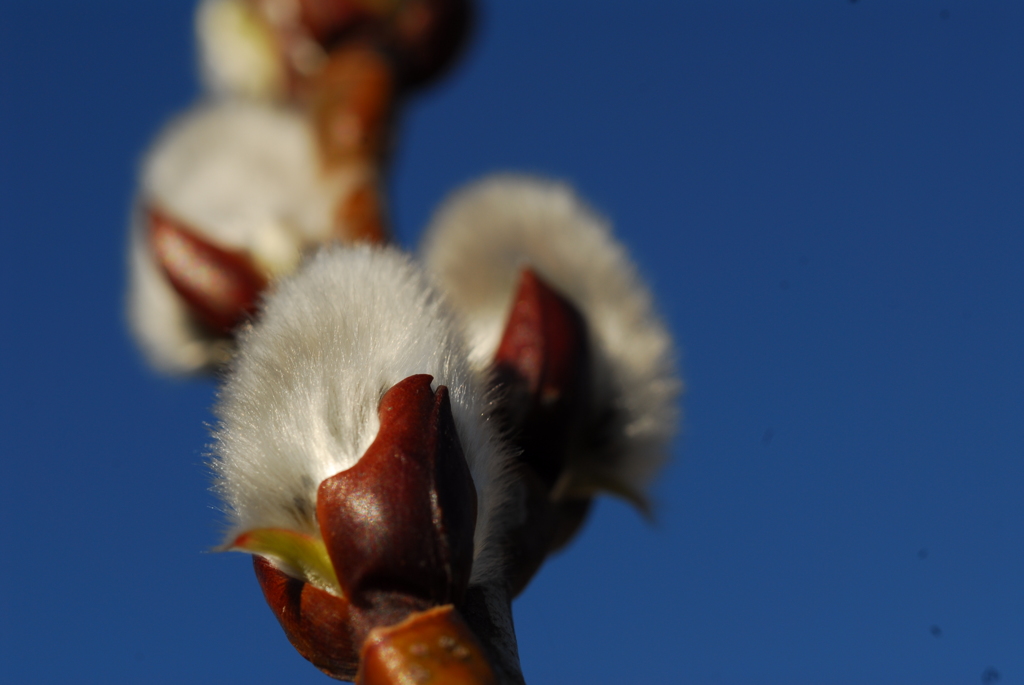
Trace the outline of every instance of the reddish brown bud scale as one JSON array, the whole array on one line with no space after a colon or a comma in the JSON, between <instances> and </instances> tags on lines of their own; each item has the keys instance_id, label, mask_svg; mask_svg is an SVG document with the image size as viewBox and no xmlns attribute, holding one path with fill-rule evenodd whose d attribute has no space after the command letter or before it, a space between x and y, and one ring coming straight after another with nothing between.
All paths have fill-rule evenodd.
<instances>
[{"instance_id":1,"label":"reddish brown bud scale","mask_svg":"<svg viewBox=\"0 0 1024 685\"><path fill-rule=\"evenodd\" d=\"M432 685L495 685L496 679L479 642L454 608L449 605L414 614L398 625L374 629L362 648L361 666L356 681L359 685L394 685L401 683Z\"/></svg>"},{"instance_id":2,"label":"reddish brown bud scale","mask_svg":"<svg viewBox=\"0 0 1024 685\"><path fill-rule=\"evenodd\" d=\"M435 605L461 602L471 572L476 514L476 491L458 440L446 388L440 387L436 394L430 389L431 376L421 375L406 378L385 393L379 409L381 425L378 436L355 466L323 481L318 489L317 516L327 549L335 567L343 594L359 606L381 605L383 611L393 595L409 595Z\"/></svg>"},{"instance_id":3,"label":"reddish brown bud scale","mask_svg":"<svg viewBox=\"0 0 1024 685\"><path fill-rule=\"evenodd\" d=\"M244 319L256 311L260 295L268 284L268 280L244 253L219 247L205 240L181 222L152 206L148 211L148 220L150 245L157 262L175 291L186 301L195 316L217 334L227 335Z\"/></svg>"},{"instance_id":4,"label":"reddish brown bud scale","mask_svg":"<svg viewBox=\"0 0 1024 685\"><path fill-rule=\"evenodd\" d=\"M263 557L253 556L254 569L266 600L293 646L301 655L327 674L340 679L353 679L358 668L360 639L352 635L350 604L346 599L334 596L307 583L284 574Z\"/></svg>"},{"instance_id":5,"label":"reddish brown bud scale","mask_svg":"<svg viewBox=\"0 0 1024 685\"><path fill-rule=\"evenodd\" d=\"M254 556L254 568L266 600L293 647L305 658L326 674L338 679L354 680L359 664L359 649L374 628L397 624L412 614L430 608L429 603L404 595L390 594L386 602L367 608L354 605L347 598L335 596L308 583L285 574L264 557Z\"/></svg>"}]
</instances>

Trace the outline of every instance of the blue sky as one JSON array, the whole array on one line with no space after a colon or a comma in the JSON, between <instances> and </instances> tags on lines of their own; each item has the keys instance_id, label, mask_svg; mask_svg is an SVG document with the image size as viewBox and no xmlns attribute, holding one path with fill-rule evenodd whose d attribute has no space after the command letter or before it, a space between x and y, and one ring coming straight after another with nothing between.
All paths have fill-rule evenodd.
<instances>
[{"instance_id":1,"label":"blue sky","mask_svg":"<svg viewBox=\"0 0 1024 685\"><path fill-rule=\"evenodd\" d=\"M470 53L449 80L410 103L390 183L399 239L411 247L441 197L489 170L529 171L567 179L609 217L643 269L678 340L687 387L684 430L656 492L657 520L652 527L622 503L603 501L575 545L550 562L514 607L523 665L529 683L980 683L1024 683L1024 55L1024 4L1010 0L794 0L783 2L491 2ZM147 370L126 333L122 312L126 221L139 157L162 124L196 98L190 3L171 0L27 3L3 0L0 4L0 279L6 306L0 346L3 449L0 485L0 679L11 682L271 683L328 682L294 652L265 606L245 556L206 553L218 542L219 519L204 463L214 384L166 380Z\"/></svg>"}]
</instances>

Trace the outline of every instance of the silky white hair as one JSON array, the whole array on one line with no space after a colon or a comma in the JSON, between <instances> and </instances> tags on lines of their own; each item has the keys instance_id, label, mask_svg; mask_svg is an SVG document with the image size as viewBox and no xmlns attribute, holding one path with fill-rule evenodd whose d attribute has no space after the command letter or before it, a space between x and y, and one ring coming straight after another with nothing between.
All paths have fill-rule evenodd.
<instances>
[{"instance_id":1,"label":"silky white hair","mask_svg":"<svg viewBox=\"0 0 1024 685\"><path fill-rule=\"evenodd\" d=\"M265 301L261 318L241 338L214 411L219 419L214 435L215 490L225 502L229 519L228 542L245 530L271 527L316 534L315 505L318 485L325 479L356 464L379 431L378 405L384 393L398 382L414 374L432 374L434 387L448 386L456 429L478 493L478 514L472 582L492 582L502 572L496 519L503 510L509 459L485 413L484 398L452 318L440 295L417 266L396 249L363 247L323 249L293 276L283 280Z\"/></svg>"},{"instance_id":2,"label":"silky white hair","mask_svg":"<svg viewBox=\"0 0 1024 685\"><path fill-rule=\"evenodd\" d=\"M306 119L293 109L243 101L201 103L171 123L158 139L144 160L129 243L129 275L128 312L130 324L149 361L162 372L187 374L223 362L229 353L228 344L204 331L195 321L156 263L149 244L146 209L157 208L185 224L205 240L224 248L245 252L268 276L286 274L297 266L304 248L330 238L337 199L369 172L355 165L327 176L321 172L313 135Z\"/></svg>"},{"instance_id":3,"label":"silky white hair","mask_svg":"<svg viewBox=\"0 0 1024 685\"><path fill-rule=\"evenodd\" d=\"M678 422L677 398L681 389L671 337L652 305L652 297L623 246L614 239L608 224L563 184L527 176L497 175L472 184L454 194L439 210L424 237L421 249L425 265L435 276L463 320L470 343L472 361L479 370L489 366L504 331L521 268L529 266L578 308L586 320L591 344L593 389L591 415L601 423L601 438L570 465L592 478L616 483L639 495L664 461Z\"/></svg>"}]
</instances>

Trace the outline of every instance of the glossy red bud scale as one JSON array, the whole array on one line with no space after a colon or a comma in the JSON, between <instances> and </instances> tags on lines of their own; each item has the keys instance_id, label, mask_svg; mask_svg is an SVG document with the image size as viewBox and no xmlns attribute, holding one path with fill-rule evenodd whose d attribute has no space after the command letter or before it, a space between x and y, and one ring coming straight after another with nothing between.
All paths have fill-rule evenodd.
<instances>
[{"instance_id":1,"label":"glossy red bud scale","mask_svg":"<svg viewBox=\"0 0 1024 685\"><path fill-rule=\"evenodd\" d=\"M390 593L406 594L437 605L460 602L467 586L472 565L476 507L475 488L458 439L446 387L440 387L436 394L430 389L431 376L416 375L399 382L382 397L379 412L381 425L378 436L355 466L321 482L317 498L317 518L344 595L357 604L387 602Z\"/></svg>"}]
</instances>

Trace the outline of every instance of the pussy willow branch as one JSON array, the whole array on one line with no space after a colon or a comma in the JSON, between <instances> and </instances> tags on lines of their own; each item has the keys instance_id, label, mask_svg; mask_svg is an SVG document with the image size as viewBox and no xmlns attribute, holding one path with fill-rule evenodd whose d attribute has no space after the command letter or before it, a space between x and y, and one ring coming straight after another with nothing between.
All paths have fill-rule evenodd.
<instances>
[{"instance_id":1,"label":"pussy willow branch","mask_svg":"<svg viewBox=\"0 0 1024 685\"><path fill-rule=\"evenodd\" d=\"M136 335L156 366L181 374L224 367L212 466L231 526L222 549L250 553L263 594L296 651L332 677L382 685L401 682L522 683L511 606L550 553L566 544L579 529L596 494L611 493L646 508L645 488L663 461L676 423L677 380L672 342L652 305L652 297L605 221L564 185L506 174L470 186L447 200L424 236L419 262L391 246L382 183L400 103L450 65L466 38L473 14L467 0L203 0L198 17L202 64L213 98L190 111L161 136L146 161L131 246L130 310Z\"/></svg>"}]
</instances>

